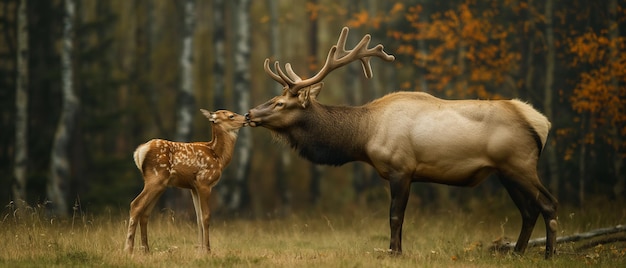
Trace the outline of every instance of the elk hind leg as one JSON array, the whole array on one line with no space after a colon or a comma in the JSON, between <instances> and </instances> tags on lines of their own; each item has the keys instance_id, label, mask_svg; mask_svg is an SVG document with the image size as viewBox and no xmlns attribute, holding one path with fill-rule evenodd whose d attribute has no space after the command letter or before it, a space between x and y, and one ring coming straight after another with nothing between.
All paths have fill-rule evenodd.
<instances>
[{"instance_id":1,"label":"elk hind leg","mask_svg":"<svg viewBox=\"0 0 626 268\"><path fill-rule=\"evenodd\" d=\"M147 221L151 211L159 197L163 192L165 188L160 186L147 184L142 191L130 204L130 215L125 251L132 253L134 248L134 240L137 224L140 224L141 234L141 242L145 252L149 251L147 239Z\"/></svg>"},{"instance_id":2,"label":"elk hind leg","mask_svg":"<svg viewBox=\"0 0 626 268\"><path fill-rule=\"evenodd\" d=\"M531 233L539 213L541 213L543 217L546 229L546 243L545 258L549 258L554 254L555 250L557 227L556 214L558 203L557 201L540 182L535 172L524 179L515 181L503 181L503 183L511 195L522 214L523 220L523 228L516 246L516 250L519 249L523 252L527 245ZM526 219L523 212L525 211L534 218L527 218L532 220L532 224L526 223Z\"/></svg>"},{"instance_id":3,"label":"elk hind leg","mask_svg":"<svg viewBox=\"0 0 626 268\"><path fill-rule=\"evenodd\" d=\"M210 198L212 187L210 186L202 186L198 188L198 197L199 205L198 210L199 208L200 213L198 222L201 223L201 233L202 235L201 240L201 244L203 248L206 252L211 252L210 241L210 235L209 231L210 221Z\"/></svg>"},{"instance_id":4,"label":"elk hind leg","mask_svg":"<svg viewBox=\"0 0 626 268\"><path fill-rule=\"evenodd\" d=\"M192 198L193 203L196 216L197 229L198 235L198 244L202 249L203 245L203 241L204 233L202 225L202 214L200 202L199 197L197 190L192 188L191 190Z\"/></svg>"},{"instance_id":5,"label":"elk hind leg","mask_svg":"<svg viewBox=\"0 0 626 268\"><path fill-rule=\"evenodd\" d=\"M548 192L548 190L542 185L540 184L536 186L542 194L542 198L540 200L540 204L542 211L542 215L544 219L546 232L546 241L545 258L547 259L551 257L555 254L556 250L556 234L558 229L558 225L556 213L557 213L558 202L556 198Z\"/></svg>"},{"instance_id":6,"label":"elk hind leg","mask_svg":"<svg viewBox=\"0 0 626 268\"><path fill-rule=\"evenodd\" d=\"M530 202L523 193L519 190L518 186L510 181L501 178L501 181L516 206L519 210L522 218L522 225L521 230L514 248L514 252L521 254L524 253L533 230L539 215L539 211L533 208L532 204Z\"/></svg>"},{"instance_id":7,"label":"elk hind leg","mask_svg":"<svg viewBox=\"0 0 626 268\"><path fill-rule=\"evenodd\" d=\"M130 203L130 213L129 222L125 247L125 251L132 253L134 249L134 240L137 226L146 210L150 191L148 186L144 184L144 188L140 194Z\"/></svg>"}]
</instances>

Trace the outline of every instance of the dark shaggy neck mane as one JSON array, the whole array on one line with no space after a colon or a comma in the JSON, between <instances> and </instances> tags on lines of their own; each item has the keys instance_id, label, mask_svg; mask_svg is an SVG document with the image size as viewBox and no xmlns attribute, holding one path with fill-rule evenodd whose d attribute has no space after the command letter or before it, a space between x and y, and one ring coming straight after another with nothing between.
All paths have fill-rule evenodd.
<instances>
[{"instance_id":1,"label":"dark shaggy neck mane","mask_svg":"<svg viewBox=\"0 0 626 268\"><path fill-rule=\"evenodd\" d=\"M299 121L286 129L278 129L273 132L283 139L303 157L317 164L334 165L341 165L353 161L366 160L362 158L366 137L360 136L363 118L367 115L366 109L362 107L328 106L322 105L318 103L312 103L310 107L303 114Z\"/></svg>"}]
</instances>

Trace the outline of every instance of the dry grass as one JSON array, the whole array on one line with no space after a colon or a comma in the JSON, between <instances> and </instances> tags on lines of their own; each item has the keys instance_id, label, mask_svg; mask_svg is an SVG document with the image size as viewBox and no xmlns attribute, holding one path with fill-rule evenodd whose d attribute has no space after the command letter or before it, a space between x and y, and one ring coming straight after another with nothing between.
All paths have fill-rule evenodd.
<instances>
[{"instance_id":1,"label":"dry grass","mask_svg":"<svg viewBox=\"0 0 626 268\"><path fill-rule=\"evenodd\" d=\"M297 214L285 218L248 220L242 219L214 220L211 227L212 254L205 254L197 250L195 221L179 219L170 212L153 215L149 226L151 253L128 255L122 251L126 228L126 215L77 216L73 219L60 221L48 219L32 208L28 213L4 213L1 225L0 266L57 267L95 266L116 267L299 267L448 267L452 266L471 267L534 267L547 264L553 267L583 267L587 266L626 267L626 243L616 243L595 247L581 252L575 251L576 244L558 245L559 253L553 260L543 260L543 249L531 248L522 257L504 253L495 253L487 250L492 241L502 236L516 237L519 230L519 219L514 209L494 214L490 210L469 212L463 211L407 211L403 238L404 254L399 257L389 256L385 249L388 245L388 231L387 208L357 208L349 212L326 214L321 211ZM626 209L622 206L603 204L600 209L576 210L560 209L561 236L625 222ZM540 219L532 237L543 237L543 223Z\"/></svg>"}]
</instances>

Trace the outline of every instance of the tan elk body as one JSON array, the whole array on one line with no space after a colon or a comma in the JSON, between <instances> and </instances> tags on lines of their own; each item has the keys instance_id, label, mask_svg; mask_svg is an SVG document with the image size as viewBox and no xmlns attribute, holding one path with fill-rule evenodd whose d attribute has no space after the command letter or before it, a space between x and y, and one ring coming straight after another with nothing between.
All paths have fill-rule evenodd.
<instances>
[{"instance_id":1,"label":"tan elk body","mask_svg":"<svg viewBox=\"0 0 626 268\"><path fill-rule=\"evenodd\" d=\"M200 110L212 123L212 139L208 142L195 142L191 143L175 142L158 139L151 140L139 146L134 153L134 160L137 167L141 172L144 180L144 187L140 194L130 204L130 216L125 247L126 252L133 252L136 227L139 223L141 230L141 242L145 252L149 251L147 236L147 225L150 214L160 197L167 187L176 187L190 189L195 210L198 228L198 239L200 244L205 250L210 251L209 232L210 210L209 203L211 191L219 180L222 172L231 160L239 129L247 124L244 117L230 111L220 110L213 113L204 110Z\"/></svg>"},{"instance_id":2,"label":"tan elk body","mask_svg":"<svg viewBox=\"0 0 626 268\"><path fill-rule=\"evenodd\" d=\"M323 86L322 79L333 70L353 61L361 60L367 77L372 76L369 58L373 56L391 62L394 57L384 53L382 45L367 49L370 38L367 34L353 50L344 50L348 29L344 27L337 44L331 48L325 64L317 75L304 80L295 74L290 65L286 64L286 73L275 63L276 74L269 67L269 60L265 60L265 70L269 76L284 86L283 94L272 99L250 110L246 116L251 127L263 126L292 146L303 157L317 164L338 165L353 161L361 161L372 165L381 177L389 181L391 195L390 216L390 250L397 254L402 252L401 240L402 225L412 182L428 182L461 186L475 186L492 174L497 173L501 182L509 193L522 215L522 228L514 250L520 253L524 251L538 217L542 213L546 226L546 259L554 253L557 223L556 218L557 201L540 182L536 167L539 156L546 142L551 123L530 105L517 100L444 100L421 92L402 92L392 93L361 106L332 106L319 103L316 99Z\"/></svg>"}]
</instances>

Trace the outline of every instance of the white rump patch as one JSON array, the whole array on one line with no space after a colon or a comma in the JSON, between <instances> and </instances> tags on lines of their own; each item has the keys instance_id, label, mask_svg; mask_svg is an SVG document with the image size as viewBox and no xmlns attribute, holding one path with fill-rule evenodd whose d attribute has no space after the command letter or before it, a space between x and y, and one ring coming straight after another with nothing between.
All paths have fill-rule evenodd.
<instances>
[{"instance_id":1,"label":"white rump patch","mask_svg":"<svg viewBox=\"0 0 626 268\"><path fill-rule=\"evenodd\" d=\"M149 142L141 145L136 149L133 156L134 158L135 163L138 169L143 172L143 171L142 167L147 153L150 149Z\"/></svg>"}]
</instances>

